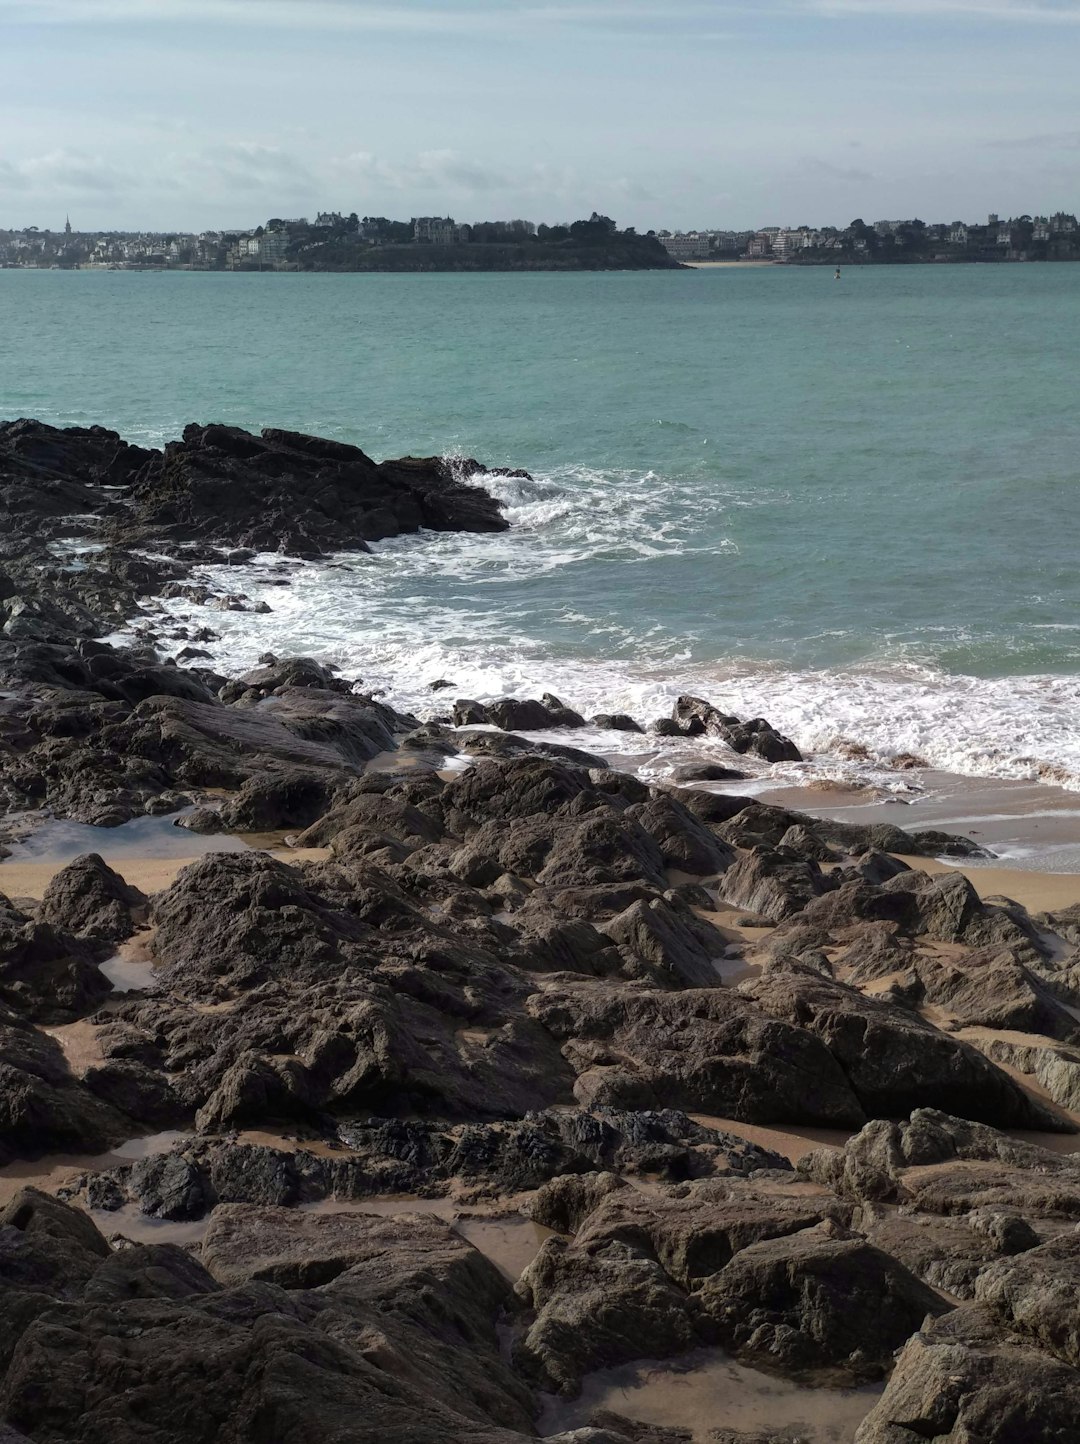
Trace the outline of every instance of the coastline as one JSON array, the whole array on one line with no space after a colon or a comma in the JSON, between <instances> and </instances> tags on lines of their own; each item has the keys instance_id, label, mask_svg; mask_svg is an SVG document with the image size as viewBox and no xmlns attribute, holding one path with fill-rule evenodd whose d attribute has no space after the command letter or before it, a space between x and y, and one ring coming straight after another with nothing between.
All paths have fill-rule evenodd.
<instances>
[{"instance_id":1,"label":"coastline","mask_svg":"<svg viewBox=\"0 0 1080 1444\"><path fill-rule=\"evenodd\" d=\"M1080 876L1002 867L964 829L949 782L908 807L789 782L800 748L769 721L684 693L660 717L587 719L555 696L449 697L424 721L318 657L261 652L256 666L217 671L205 616L275 614L240 588L271 533L314 567L411 526L426 547L441 530L498 536L508 525L492 488L524 474L408 457L376 464L353 446L293 432L193 426L166 453L127 447L114 433L22 423L0 429L12 558L5 563L0 772L6 799L0 1049L0 1221L18 1265L13 1333L32 1331L31 1376L56 1382L21 1392L19 1425L55 1433L60 1404L83 1433L88 1398L155 1400L172 1418L179 1379L206 1438L239 1411L281 1440L365 1425L368 1438L534 1439L536 1420L570 1417L622 1442L670 1406L635 1382L659 1352L701 1402L720 1376L729 1417L773 1421L780 1403L812 1443L887 1426L925 1378L924 1351L945 1344L950 1374L983 1409L988 1359L1008 1348L1061 1379L1053 1336L1021 1339L987 1288L1061 1279L1080 1208ZM672 773L658 782L586 747L592 730L628 737L644 726L689 757L738 763L727 783ZM215 1384L223 1345L258 1367ZM80 1328L93 1330L71 1390L71 1348ZM270 1326L276 1351L273 1395L261 1383ZM1009 1407L1044 1396L1008 1380ZM1001 823L999 796L987 794L979 822ZM1043 821L1018 800L1007 824Z\"/></svg>"}]
</instances>

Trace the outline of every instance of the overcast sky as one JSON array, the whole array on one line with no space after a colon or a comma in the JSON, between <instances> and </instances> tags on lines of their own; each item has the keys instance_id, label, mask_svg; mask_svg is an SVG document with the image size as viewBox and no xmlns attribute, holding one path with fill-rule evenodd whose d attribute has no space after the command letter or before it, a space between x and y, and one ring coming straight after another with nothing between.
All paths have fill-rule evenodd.
<instances>
[{"instance_id":1,"label":"overcast sky","mask_svg":"<svg viewBox=\"0 0 1080 1444\"><path fill-rule=\"evenodd\" d=\"M76 228L201 228L254 225L272 215L312 215L321 208L398 217L448 212L461 221L516 216L554 222L599 209L640 228L835 223L916 216L946 219L1080 209L1080 0L536 0L0 0L0 226L60 227L68 211Z\"/></svg>"}]
</instances>

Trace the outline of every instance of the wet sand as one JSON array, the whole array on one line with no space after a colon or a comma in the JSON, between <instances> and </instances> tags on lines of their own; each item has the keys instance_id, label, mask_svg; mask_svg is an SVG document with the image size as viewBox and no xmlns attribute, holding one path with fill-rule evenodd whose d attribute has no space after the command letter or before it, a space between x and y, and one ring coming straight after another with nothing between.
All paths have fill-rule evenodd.
<instances>
[{"instance_id":1,"label":"wet sand","mask_svg":"<svg viewBox=\"0 0 1080 1444\"><path fill-rule=\"evenodd\" d=\"M543 1436L585 1427L594 1413L604 1409L641 1423L690 1430L692 1439L704 1444L718 1425L757 1437L761 1431L791 1431L790 1437L804 1444L851 1444L858 1426L881 1396L883 1384L852 1390L806 1388L735 1362L720 1350L701 1350L674 1360L641 1362L598 1371L585 1377L580 1397L572 1401L546 1396L537 1431Z\"/></svg>"},{"instance_id":2,"label":"wet sand","mask_svg":"<svg viewBox=\"0 0 1080 1444\"><path fill-rule=\"evenodd\" d=\"M884 800L855 788L810 786L757 790L761 802L805 812L820 818L864 824L886 823L911 831L929 828L969 837L995 855L984 866L1075 875L1080 896L1080 795L1048 782L1011 781L962 777L933 770L910 773L912 783L922 789L906 794L904 799ZM738 792L740 784L729 784L722 790ZM980 868L984 865L974 861L963 866Z\"/></svg>"},{"instance_id":3,"label":"wet sand","mask_svg":"<svg viewBox=\"0 0 1080 1444\"><path fill-rule=\"evenodd\" d=\"M794 1165L807 1154L824 1145L841 1149L853 1134L854 1130L791 1126L775 1127L753 1124L691 1112L690 1117L703 1126L730 1133L758 1146L778 1153Z\"/></svg>"},{"instance_id":4,"label":"wet sand","mask_svg":"<svg viewBox=\"0 0 1080 1444\"><path fill-rule=\"evenodd\" d=\"M233 848L210 848L176 857L140 857L118 856L105 845L100 844L90 849L97 852L130 884L149 895L165 889L173 883L179 871L208 852L246 850ZM0 863L0 892L12 898L22 897L40 900L52 878L71 858L32 861L14 860ZM323 861L330 856L329 850L322 848L289 849L273 848L270 855L284 862ZM183 834L190 841L190 834Z\"/></svg>"},{"instance_id":5,"label":"wet sand","mask_svg":"<svg viewBox=\"0 0 1080 1444\"><path fill-rule=\"evenodd\" d=\"M32 1185L45 1191L54 1193L82 1173L99 1172L169 1151L174 1144L190 1138L192 1134L182 1131L171 1130L164 1132L132 1139L103 1154L97 1155L75 1154L52 1154L33 1160L19 1159L0 1168L0 1204L8 1203L25 1185Z\"/></svg>"},{"instance_id":6,"label":"wet sand","mask_svg":"<svg viewBox=\"0 0 1080 1444\"><path fill-rule=\"evenodd\" d=\"M968 878L981 898L1006 897L1020 903L1032 914L1057 910L1080 903L1080 874L1043 872L1014 868L965 864L959 866L921 857L905 857L910 866L931 873L958 871Z\"/></svg>"}]
</instances>

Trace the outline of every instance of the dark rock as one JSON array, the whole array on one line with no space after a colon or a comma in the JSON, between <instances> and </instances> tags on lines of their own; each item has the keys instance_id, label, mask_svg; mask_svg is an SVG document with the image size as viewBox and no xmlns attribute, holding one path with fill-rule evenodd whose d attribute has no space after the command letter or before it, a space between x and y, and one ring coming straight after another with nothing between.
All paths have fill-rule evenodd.
<instances>
[{"instance_id":1,"label":"dark rock","mask_svg":"<svg viewBox=\"0 0 1080 1444\"><path fill-rule=\"evenodd\" d=\"M660 1104L753 1122L801 1122L840 1126L862 1125L862 1109L836 1064L819 1041L801 1028L777 1023L726 990L628 994L593 987L586 991L537 994L529 1000L530 1011L563 1045L563 1053L578 1076L574 1093L585 1106L654 1107Z\"/></svg>"},{"instance_id":2,"label":"dark rock","mask_svg":"<svg viewBox=\"0 0 1080 1444\"><path fill-rule=\"evenodd\" d=\"M616 714L597 714L592 719L593 725L602 729L643 734L645 730L634 718L626 714L618 713Z\"/></svg>"},{"instance_id":3,"label":"dark rock","mask_svg":"<svg viewBox=\"0 0 1080 1444\"><path fill-rule=\"evenodd\" d=\"M102 942L120 942L130 937L137 927L136 917L141 915L147 904L146 896L129 884L97 854L85 854L63 867L52 878L45 889L39 914L39 921L76 936Z\"/></svg>"},{"instance_id":4,"label":"dark rock","mask_svg":"<svg viewBox=\"0 0 1080 1444\"><path fill-rule=\"evenodd\" d=\"M856 1444L922 1444L928 1440L978 1440L990 1444L1072 1444L1080 1403L1080 1374L1014 1334L1003 1333L999 1323L983 1308L975 1306L953 1310L910 1338L883 1395L857 1430Z\"/></svg>"},{"instance_id":5,"label":"dark rock","mask_svg":"<svg viewBox=\"0 0 1080 1444\"><path fill-rule=\"evenodd\" d=\"M128 499L132 515L116 526L116 538L130 543L144 537L207 542L256 550L280 550L304 557L347 548L365 550L368 541L417 529L493 531L507 527L498 504L478 486L461 484L446 461L408 459L376 465L356 447L280 430L266 430L260 438L231 426L188 426L182 441L166 445L163 454L155 453L136 476Z\"/></svg>"},{"instance_id":6,"label":"dark rock","mask_svg":"<svg viewBox=\"0 0 1080 1444\"><path fill-rule=\"evenodd\" d=\"M857 1381L882 1377L891 1365L893 1355L927 1318L945 1313L950 1307L895 1260L861 1238L830 1237L828 1230L811 1229L791 1236L763 1241L739 1251L727 1266L705 1280L699 1295L702 1312L715 1330L714 1340L747 1362L767 1363L769 1367L797 1376L827 1371Z\"/></svg>"},{"instance_id":7,"label":"dark rock","mask_svg":"<svg viewBox=\"0 0 1080 1444\"><path fill-rule=\"evenodd\" d=\"M219 1286L202 1265L188 1252L174 1244L133 1245L112 1253L97 1269L85 1288L83 1297L89 1304L122 1304L135 1299L156 1299L179 1300L202 1296L216 1292Z\"/></svg>"},{"instance_id":8,"label":"dark rock","mask_svg":"<svg viewBox=\"0 0 1080 1444\"><path fill-rule=\"evenodd\" d=\"M206 1207L206 1198L201 1178L197 1169L179 1154L163 1154L137 1161L132 1167L130 1177L130 1191L138 1200L143 1213L154 1218L181 1220L201 1217Z\"/></svg>"},{"instance_id":9,"label":"dark rock","mask_svg":"<svg viewBox=\"0 0 1080 1444\"><path fill-rule=\"evenodd\" d=\"M1006 1329L1027 1339L1034 1345L1075 1369L1080 1367L1080 1322L1076 1307L1077 1268L1080 1263L1080 1236L1074 1232L1023 1253L1018 1260L1002 1259L985 1270L975 1282L976 1299L1003 1320Z\"/></svg>"},{"instance_id":10,"label":"dark rock","mask_svg":"<svg viewBox=\"0 0 1080 1444\"><path fill-rule=\"evenodd\" d=\"M723 898L728 902L777 922L803 910L813 900L829 889L830 881L821 871L815 862L795 860L775 854L755 851L744 856L727 869L720 885Z\"/></svg>"},{"instance_id":11,"label":"dark rock","mask_svg":"<svg viewBox=\"0 0 1080 1444\"><path fill-rule=\"evenodd\" d=\"M588 1254L556 1238L549 1238L521 1277L516 1289L535 1312L535 1320L514 1347L514 1361L520 1370L543 1386L564 1393L576 1393L583 1375L595 1369L614 1366L646 1354L657 1359L690 1350L697 1341L685 1294L674 1284L657 1262L622 1242L613 1242L596 1254Z\"/></svg>"},{"instance_id":12,"label":"dark rock","mask_svg":"<svg viewBox=\"0 0 1080 1444\"><path fill-rule=\"evenodd\" d=\"M636 902L605 924L603 930L612 940L644 963L653 980L668 982L675 987L707 988L721 985L715 962L725 954L726 940L711 924L699 918L688 908L657 899Z\"/></svg>"},{"instance_id":13,"label":"dark rock","mask_svg":"<svg viewBox=\"0 0 1080 1444\"><path fill-rule=\"evenodd\" d=\"M767 722L760 718L742 722L735 716L723 713L703 699L687 695L679 697L674 705L672 719L685 735L703 732L721 738L736 752L742 754L753 753L770 762L793 761L803 760L801 754L793 742L778 732Z\"/></svg>"},{"instance_id":14,"label":"dark rock","mask_svg":"<svg viewBox=\"0 0 1080 1444\"><path fill-rule=\"evenodd\" d=\"M503 698L486 705L474 701L460 700L454 704L452 716L455 726L469 726L481 724L495 725L505 731L538 731L561 727L584 726L584 718L550 694L545 694L540 701Z\"/></svg>"},{"instance_id":15,"label":"dark rock","mask_svg":"<svg viewBox=\"0 0 1080 1444\"><path fill-rule=\"evenodd\" d=\"M534 1222L559 1234L568 1235L576 1234L584 1221L609 1195L627 1189L628 1185L617 1175L607 1172L595 1173L560 1175L541 1186L528 1204L528 1215Z\"/></svg>"},{"instance_id":16,"label":"dark rock","mask_svg":"<svg viewBox=\"0 0 1080 1444\"><path fill-rule=\"evenodd\" d=\"M732 780L742 780L749 776L746 772L717 763L705 763L701 764L688 764L676 768L673 773L673 781L682 784L713 782Z\"/></svg>"},{"instance_id":17,"label":"dark rock","mask_svg":"<svg viewBox=\"0 0 1080 1444\"><path fill-rule=\"evenodd\" d=\"M350 695L352 685L336 678L330 669L313 659L304 656L280 660L271 654L266 654L269 660L260 659L260 666L229 682L221 691L221 700L228 704L242 702L249 705L283 689L308 687Z\"/></svg>"},{"instance_id":18,"label":"dark rock","mask_svg":"<svg viewBox=\"0 0 1080 1444\"><path fill-rule=\"evenodd\" d=\"M1062 1155L1010 1137L997 1129L928 1108L918 1108L904 1124L879 1119L869 1123L841 1149L819 1149L801 1159L798 1172L848 1198L910 1202L917 1192L928 1211L963 1215L983 1206L1019 1208L1025 1217L1062 1216L1080 1220L1080 1165L1069 1155Z\"/></svg>"},{"instance_id":19,"label":"dark rock","mask_svg":"<svg viewBox=\"0 0 1080 1444\"><path fill-rule=\"evenodd\" d=\"M796 1024L820 1038L846 1075L868 1116L897 1117L921 1107L946 1107L958 1115L1002 1127L1062 1129L1060 1122L971 1046L941 1032L917 1015L873 998L798 965L787 967L770 966L762 976L740 985L740 991L768 1014Z\"/></svg>"},{"instance_id":20,"label":"dark rock","mask_svg":"<svg viewBox=\"0 0 1080 1444\"><path fill-rule=\"evenodd\" d=\"M44 1024L66 1023L91 1011L111 990L111 984L98 967L95 952L87 942L55 929L50 922L33 921L0 893L0 999L27 1020ZM70 915L77 919L85 917L77 901L61 887L55 895L58 902L72 902Z\"/></svg>"},{"instance_id":21,"label":"dark rock","mask_svg":"<svg viewBox=\"0 0 1080 1444\"><path fill-rule=\"evenodd\" d=\"M255 775L245 780L237 794L225 801L220 814L221 831L267 832L292 827L308 827L327 811L333 796L333 786L325 776L295 770L276 774Z\"/></svg>"},{"instance_id":22,"label":"dark rock","mask_svg":"<svg viewBox=\"0 0 1080 1444\"><path fill-rule=\"evenodd\" d=\"M730 867L735 860L735 853L717 838L697 817L676 798L668 794L658 793L648 801L633 805L623 815L632 819L652 837L659 848L664 865L699 876L719 873Z\"/></svg>"}]
</instances>

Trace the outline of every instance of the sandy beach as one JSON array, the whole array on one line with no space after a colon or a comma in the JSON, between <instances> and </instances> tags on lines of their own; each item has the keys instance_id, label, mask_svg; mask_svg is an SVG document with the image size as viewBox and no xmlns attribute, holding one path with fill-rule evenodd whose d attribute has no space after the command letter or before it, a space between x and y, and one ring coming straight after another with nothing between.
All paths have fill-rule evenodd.
<instances>
[{"instance_id":1,"label":"sandy beach","mask_svg":"<svg viewBox=\"0 0 1080 1444\"><path fill-rule=\"evenodd\" d=\"M214 849L205 849L203 853L184 857L153 858L149 857L111 856L106 845L99 853L132 886L149 895L169 888L183 868ZM0 863L0 892L10 897L40 900L51 878L72 859L63 860L11 861ZM328 849L310 848L306 849L270 849L270 855L286 862L322 861L330 855Z\"/></svg>"}]
</instances>

